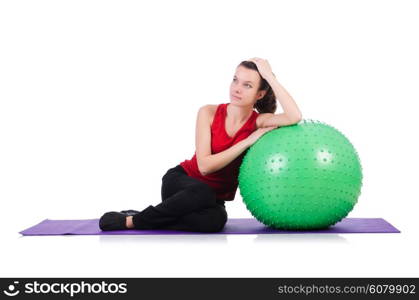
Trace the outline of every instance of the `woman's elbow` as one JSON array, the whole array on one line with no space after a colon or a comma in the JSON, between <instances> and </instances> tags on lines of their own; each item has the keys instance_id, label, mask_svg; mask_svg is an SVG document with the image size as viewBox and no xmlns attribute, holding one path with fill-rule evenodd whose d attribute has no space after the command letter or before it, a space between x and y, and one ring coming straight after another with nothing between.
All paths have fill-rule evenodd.
<instances>
[{"instance_id":1,"label":"woman's elbow","mask_svg":"<svg viewBox=\"0 0 419 300\"><path fill-rule=\"evenodd\" d=\"M201 162L197 161L198 169L200 173L202 176L206 176L208 173L207 169L202 161Z\"/></svg>"},{"instance_id":2,"label":"woman's elbow","mask_svg":"<svg viewBox=\"0 0 419 300\"><path fill-rule=\"evenodd\" d=\"M198 167L199 171L202 176L206 176L207 174L208 173L204 170Z\"/></svg>"},{"instance_id":3,"label":"woman's elbow","mask_svg":"<svg viewBox=\"0 0 419 300\"><path fill-rule=\"evenodd\" d=\"M301 113L299 114L292 119L293 122L295 123L299 123L302 119L302 114Z\"/></svg>"}]
</instances>

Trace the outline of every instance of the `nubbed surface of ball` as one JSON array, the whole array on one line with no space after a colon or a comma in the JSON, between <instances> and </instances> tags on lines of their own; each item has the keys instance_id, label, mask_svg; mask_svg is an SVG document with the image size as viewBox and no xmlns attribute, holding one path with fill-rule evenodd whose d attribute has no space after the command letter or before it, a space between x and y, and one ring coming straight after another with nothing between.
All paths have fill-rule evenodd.
<instances>
[{"instance_id":1,"label":"nubbed surface of ball","mask_svg":"<svg viewBox=\"0 0 419 300\"><path fill-rule=\"evenodd\" d=\"M360 194L362 185L362 169L359 157L356 150L347 138L335 128L322 122L310 120L304 120L295 125L280 127L266 133L250 147L244 157L240 168L238 177L240 193L247 208L257 220L268 226L280 229L293 230L322 229L331 226L344 218L353 208Z\"/></svg>"}]
</instances>

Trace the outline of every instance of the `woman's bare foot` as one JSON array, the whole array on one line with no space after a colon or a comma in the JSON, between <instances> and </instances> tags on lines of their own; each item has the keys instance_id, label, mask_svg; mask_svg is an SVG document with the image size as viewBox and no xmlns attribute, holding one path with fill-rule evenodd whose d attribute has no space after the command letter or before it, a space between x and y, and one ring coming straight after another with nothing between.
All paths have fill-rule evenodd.
<instances>
[{"instance_id":1,"label":"woman's bare foot","mask_svg":"<svg viewBox=\"0 0 419 300\"><path fill-rule=\"evenodd\" d=\"M134 225L132 221L133 216L127 216L126 219L126 227L129 229L134 228Z\"/></svg>"}]
</instances>

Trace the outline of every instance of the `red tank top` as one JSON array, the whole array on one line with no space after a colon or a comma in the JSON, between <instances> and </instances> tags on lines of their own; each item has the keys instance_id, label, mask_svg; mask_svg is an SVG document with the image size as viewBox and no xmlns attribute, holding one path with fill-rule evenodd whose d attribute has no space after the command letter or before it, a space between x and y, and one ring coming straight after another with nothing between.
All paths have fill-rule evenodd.
<instances>
[{"instance_id":1,"label":"red tank top","mask_svg":"<svg viewBox=\"0 0 419 300\"><path fill-rule=\"evenodd\" d=\"M186 160L180 163L188 175L206 183L214 189L216 193L217 199L229 201L234 199L238 185L238 181L239 169L243 158L247 151L247 149L228 165L217 171L204 176L199 171L196 156L196 152L190 160ZM256 130L256 120L259 115L255 110L246 122L236 133L233 137L229 137L225 129L225 123L227 112L227 107L230 103L224 103L218 105L211 127L211 152L214 154L221 152L229 148L235 144L248 137L252 132Z\"/></svg>"}]
</instances>

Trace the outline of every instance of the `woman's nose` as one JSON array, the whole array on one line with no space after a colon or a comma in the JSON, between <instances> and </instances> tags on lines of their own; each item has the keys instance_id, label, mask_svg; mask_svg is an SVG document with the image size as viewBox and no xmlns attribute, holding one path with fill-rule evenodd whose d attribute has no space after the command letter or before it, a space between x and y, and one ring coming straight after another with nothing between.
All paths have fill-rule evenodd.
<instances>
[{"instance_id":1,"label":"woman's nose","mask_svg":"<svg viewBox=\"0 0 419 300\"><path fill-rule=\"evenodd\" d=\"M237 85L233 85L231 91L232 89L233 93L237 94L241 94L242 93L241 88Z\"/></svg>"}]
</instances>

